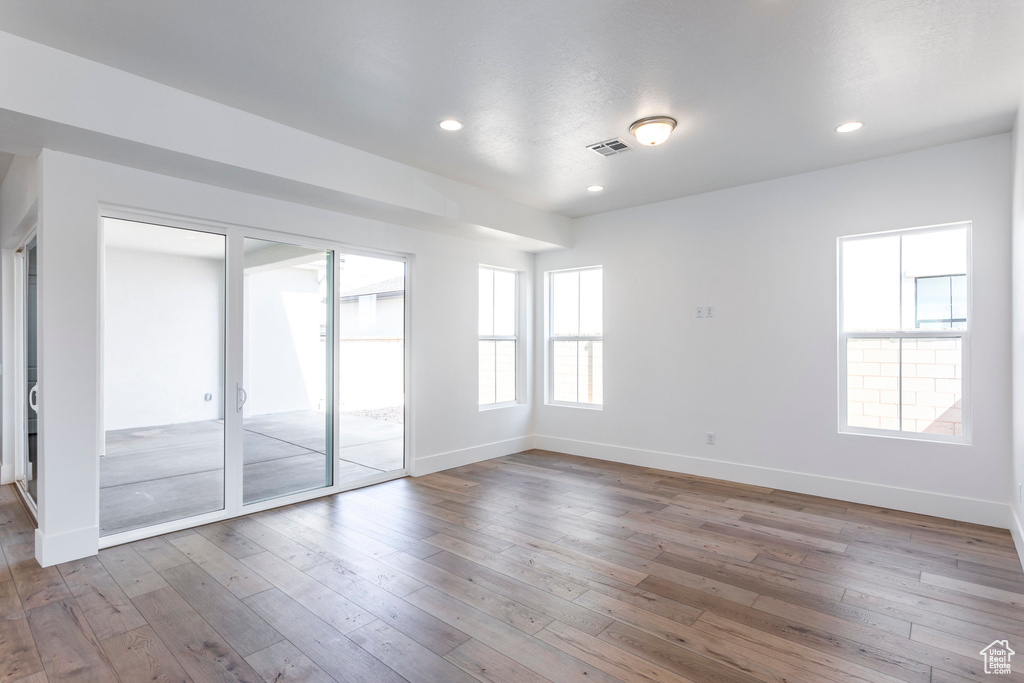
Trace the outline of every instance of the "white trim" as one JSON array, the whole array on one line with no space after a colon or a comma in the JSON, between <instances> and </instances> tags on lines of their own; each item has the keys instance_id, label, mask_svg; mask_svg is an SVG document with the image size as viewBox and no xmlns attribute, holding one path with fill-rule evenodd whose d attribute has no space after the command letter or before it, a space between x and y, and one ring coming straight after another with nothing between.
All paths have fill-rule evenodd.
<instances>
[{"instance_id":1,"label":"white trim","mask_svg":"<svg viewBox=\"0 0 1024 683\"><path fill-rule=\"evenodd\" d=\"M409 342L412 335L414 285L413 280L415 273L415 255L407 254L404 259L405 263L404 321L403 338L404 368L403 380L404 384L404 412L403 421L404 471L412 475L413 465L415 459L414 441L415 409L411 399L413 392L413 345ZM340 297L334 297L339 300L336 312L336 321L340 313ZM340 397L340 386L335 394ZM338 365L334 367L336 377ZM339 353L336 357L340 359L340 348ZM336 380L335 385L341 385Z\"/></svg>"},{"instance_id":2,"label":"white trim","mask_svg":"<svg viewBox=\"0 0 1024 683\"><path fill-rule=\"evenodd\" d=\"M418 477L470 464L517 453L534 448L534 436L523 436L514 438L434 455L421 458L414 462L414 467L410 475Z\"/></svg>"},{"instance_id":3,"label":"white trim","mask_svg":"<svg viewBox=\"0 0 1024 683\"><path fill-rule=\"evenodd\" d=\"M27 270L27 248L34 240L38 251L38 224L33 223L27 230L24 237L14 252L14 302L13 330L14 334L14 443L13 482L38 528L38 502L32 498L28 491L27 480L28 442L27 425L28 396L26 391L27 383L27 328L26 324ZM37 411L37 469L33 477L38 480L41 449L42 418ZM37 328L37 385L40 384L41 375L38 363L39 330ZM37 498L42 491L37 480ZM37 293L37 327L39 302ZM39 268L37 262L37 280Z\"/></svg>"},{"instance_id":4,"label":"white trim","mask_svg":"<svg viewBox=\"0 0 1024 683\"><path fill-rule=\"evenodd\" d=\"M1009 505L1004 503L859 481L704 458L540 435L534 435L534 448L651 468L779 489L794 492L1002 528L1007 527Z\"/></svg>"},{"instance_id":5,"label":"white trim","mask_svg":"<svg viewBox=\"0 0 1024 683\"><path fill-rule=\"evenodd\" d=\"M224 247L223 317L221 321L223 338L223 374L221 378L222 412L224 427L222 435L223 459L223 492L224 512L233 517L242 514L244 467L243 445L244 437L242 405L239 401L240 392L245 390L245 311L243 303L243 293L245 281L244 254L244 241L247 236L244 232L232 230L225 236Z\"/></svg>"},{"instance_id":6,"label":"white trim","mask_svg":"<svg viewBox=\"0 0 1024 683\"><path fill-rule=\"evenodd\" d=\"M504 401L506 402L485 404L478 405L478 410L481 412L505 408L514 407L522 404L518 401Z\"/></svg>"},{"instance_id":7,"label":"white trim","mask_svg":"<svg viewBox=\"0 0 1024 683\"><path fill-rule=\"evenodd\" d=\"M35 529L35 557L41 567L47 567L85 557L96 555L98 551L99 526L92 526L48 536L43 534L40 529Z\"/></svg>"},{"instance_id":8,"label":"white trim","mask_svg":"<svg viewBox=\"0 0 1024 683\"><path fill-rule=\"evenodd\" d=\"M1017 553L1021 563L1022 569L1024 569L1024 524L1014 508L1010 505L1010 517L1008 526L1012 536Z\"/></svg>"}]
</instances>

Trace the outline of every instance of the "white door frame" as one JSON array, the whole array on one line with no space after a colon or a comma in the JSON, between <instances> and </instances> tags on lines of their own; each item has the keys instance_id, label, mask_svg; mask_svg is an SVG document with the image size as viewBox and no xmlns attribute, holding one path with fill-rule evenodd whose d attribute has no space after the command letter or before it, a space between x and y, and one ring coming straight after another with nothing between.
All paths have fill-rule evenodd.
<instances>
[{"instance_id":1,"label":"white door frame","mask_svg":"<svg viewBox=\"0 0 1024 683\"><path fill-rule=\"evenodd\" d=\"M28 493L26 480L27 474L26 467L28 452L27 417L28 406L26 389L27 383L26 363L27 359L26 290L27 269L26 262L27 247L37 236L37 225L32 225L15 251L14 266L14 295L13 299L14 311L13 321L14 331L14 390L13 394L14 406L14 470L15 488L36 522L38 518L38 504Z\"/></svg>"}]
</instances>

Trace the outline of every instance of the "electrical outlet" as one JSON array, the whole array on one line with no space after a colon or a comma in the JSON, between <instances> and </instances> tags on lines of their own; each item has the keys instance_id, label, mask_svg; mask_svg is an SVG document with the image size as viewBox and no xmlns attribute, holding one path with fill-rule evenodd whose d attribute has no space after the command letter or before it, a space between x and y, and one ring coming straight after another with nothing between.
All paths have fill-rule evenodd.
<instances>
[{"instance_id":1,"label":"electrical outlet","mask_svg":"<svg viewBox=\"0 0 1024 683\"><path fill-rule=\"evenodd\" d=\"M715 434L712 432L708 432L706 436L706 441L707 445L714 445L715 443Z\"/></svg>"},{"instance_id":2,"label":"electrical outlet","mask_svg":"<svg viewBox=\"0 0 1024 683\"><path fill-rule=\"evenodd\" d=\"M204 401L208 402L213 400L212 399L213 397L211 393L206 393L204 396Z\"/></svg>"},{"instance_id":3,"label":"electrical outlet","mask_svg":"<svg viewBox=\"0 0 1024 683\"><path fill-rule=\"evenodd\" d=\"M701 306L698 306L696 310L696 318L704 318L705 316L705 307Z\"/></svg>"},{"instance_id":4,"label":"electrical outlet","mask_svg":"<svg viewBox=\"0 0 1024 683\"><path fill-rule=\"evenodd\" d=\"M705 309L705 317L708 318L712 318L713 316L713 311L712 306L706 306Z\"/></svg>"}]
</instances>

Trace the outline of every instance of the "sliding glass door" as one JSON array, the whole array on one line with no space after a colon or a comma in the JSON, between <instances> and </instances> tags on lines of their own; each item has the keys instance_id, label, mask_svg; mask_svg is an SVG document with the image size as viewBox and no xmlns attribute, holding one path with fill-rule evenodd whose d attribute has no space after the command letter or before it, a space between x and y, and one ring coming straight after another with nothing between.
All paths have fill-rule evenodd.
<instances>
[{"instance_id":1,"label":"sliding glass door","mask_svg":"<svg viewBox=\"0 0 1024 683\"><path fill-rule=\"evenodd\" d=\"M109 219L105 221L103 329L104 377L103 425L106 445L100 456L100 516L101 536L224 509L225 503L225 430L224 419L226 239L224 235Z\"/></svg>"},{"instance_id":2,"label":"sliding glass door","mask_svg":"<svg viewBox=\"0 0 1024 683\"><path fill-rule=\"evenodd\" d=\"M22 323L24 333L22 358L24 362L23 373L25 384L22 388L24 392L24 440L22 448L23 461L20 465L20 481L25 491L34 503L38 503L38 423L39 419L38 390L38 309L37 305L38 277L38 255L37 240L33 237L24 248L23 316Z\"/></svg>"},{"instance_id":3,"label":"sliding glass door","mask_svg":"<svg viewBox=\"0 0 1024 683\"><path fill-rule=\"evenodd\" d=\"M345 253L337 249L252 236L238 228L199 230L104 218L103 384L102 443L100 457L100 534L120 542L181 526L181 520L202 523L307 497L325 489L335 491L401 474L405 467L405 260Z\"/></svg>"},{"instance_id":4,"label":"sliding glass door","mask_svg":"<svg viewBox=\"0 0 1024 683\"><path fill-rule=\"evenodd\" d=\"M243 377L238 398L243 412L243 499L246 504L332 485L333 380L333 307L331 303L334 276L333 252L256 239L244 238L244 286Z\"/></svg>"}]
</instances>

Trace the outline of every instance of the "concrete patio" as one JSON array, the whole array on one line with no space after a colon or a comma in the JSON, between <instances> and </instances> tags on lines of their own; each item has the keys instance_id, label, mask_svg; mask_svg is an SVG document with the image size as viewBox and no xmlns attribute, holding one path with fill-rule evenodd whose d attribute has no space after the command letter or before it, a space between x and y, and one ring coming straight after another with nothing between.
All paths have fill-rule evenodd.
<instances>
[{"instance_id":1,"label":"concrete patio","mask_svg":"<svg viewBox=\"0 0 1024 683\"><path fill-rule=\"evenodd\" d=\"M112 431L106 433L106 454L100 460L100 523L103 536L221 509L224 503L223 421L216 420ZM245 418L243 426L243 500L250 503L329 485L324 426L325 414L315 410ZM341 459L333 478L338 483L353 482L404 467L404 424L341 413L335 441Z\"/></svg>"}]
</instances>

